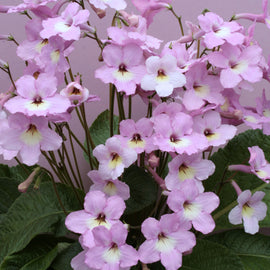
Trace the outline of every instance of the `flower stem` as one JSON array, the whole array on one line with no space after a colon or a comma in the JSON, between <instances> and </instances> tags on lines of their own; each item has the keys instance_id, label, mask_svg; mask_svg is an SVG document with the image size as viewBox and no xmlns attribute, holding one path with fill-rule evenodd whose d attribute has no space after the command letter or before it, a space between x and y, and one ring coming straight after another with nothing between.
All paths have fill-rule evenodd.
<instances>
[{"instance_id":1,"label":"flower stem","mask_svg":"<svg viewBox=\"0 0 270 270\"><path fill-rule=\"evenodd\" d=\"M112 137L114 134L114 109L115 93L115 86L112 84L110 84L110 101L109 105L110 115L110 136Z\"/></svg>"}]
</instances>

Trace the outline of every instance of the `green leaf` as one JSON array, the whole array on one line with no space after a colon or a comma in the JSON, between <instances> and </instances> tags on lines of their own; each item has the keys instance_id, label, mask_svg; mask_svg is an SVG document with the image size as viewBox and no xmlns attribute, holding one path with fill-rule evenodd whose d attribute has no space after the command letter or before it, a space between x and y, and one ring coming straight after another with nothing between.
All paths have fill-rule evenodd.
<instances>
[{"instance_id":1,"label":"green leaf","mask_svg":"<svg viewBox=\"0 0 270 270\"><path fill-rule=\"evenodd\" d=\"M197 243L193 250L191 254L183 257L183 264L180 270L243 270L245 269L239 257L232 251L228 248L224 246L217 243L213 242L207 240L197 239Z\"/></svg>"},{"instance_id":2,"label":"green leaf","mask_svg":"<svg viewBox=\"0 0 270 270\"><path fill-rule=\"evenodd\" d=\"M12 204L16 199L17 197L21 195L21 194L18 190L18 186L20 183L19 181L11 178L5 177L0 177L0 214L6 213Z\"/></svg>"},{"instance_id":3,"label":"green leaf","mask_svg":"<svg viewBox=\"0 0 270 270\"><path fill-rule=\"evenodd\" d=\"M225 181L229 179L234 179L243 191L247 189L253 190L256 189L265 183L254 175L241 172L231 172L227 171L227 167L232 164L247 164L250 156L248 149L248 147L257 145L262 148L267 159L270 160L270 136L265 135L259 130L249 130L235 137L226 145L224 149L218 149L220 150L212 155L211 160L215 163L216 167L215 173L206 180L205 179L204 184L206 191L211 191L218 192L220 199L220 206L213 214L217 213L229 205L238 198L234 189L229 182ZM217 229L224 229L234 227L229 222L227 216L228 212L216 220Z\"/></svg>"},{"instance_id":4,"label":"green leaf","mask_svg":"<svg viewBox=\"0 0 270 270\"><path fill-rule=\"evenodd\" d=\"M57 255L57 240L53 237L49 235L40 235L33 239L26 248L21 251L8 256L5 259L0 266L0 270L46 270L51 264Z\"/></svg>"},{"instance_id":5,"label":"green leaf","mask_svg":"<svg viewBox=\"0 0 270 270\"><path fill-rule=\"evenodd\" d=\"M19 251L25 247L36 235L46 233L52 233L60 236L66 234L67 230L65 227L64 223L66 215L60 205L51 182L46 182L41 184L40 189L36 191L32 191L19 196L4 216L0 225L0 261L4 259L6 256ZM67 213L80 209L81 206L71 187L58 183L57 186L58 194ZM82 200L83 202L83 194L78 193Z\"/></svg>"},{"instance_id":6,"label":"green leaf","mask_svg":"<svg viewBox=\"0 0 270 270\"><path fill-rule=\"evenodd\" d=\"M79 243L77 242L70 245L62 251L59 254L54 261L52 265L52 268L55 270L72 270L71 266L70 265L72 258L73 258L79 253L83 250L82 249Z\"/></svg>"},{"instance_id":7,"label":"green leaf","mask_svg":"<svg viewBox=\"0 0 270 270\"><path fill-rule=\"evenodd\" d=\"M105 144L106 140L111 137L110 132L110 114L109 110L106 110L100 114L92 124L90 128L89 129L92 139L95 145L96 146L100 144ZM118 128L119 120L118 116L114 115L113 120L113 126L114 134L118 134ZM85 159L88 160L88 156L84 153ZM84 144L85 146L86 144L86 140Z\"/></svg>"},{"instance_id":8,"label":"green leaf","mask_svg":"<svg viewBox=\"0 0 270 270\"><path fill-rule=\"evenodd\" d=\"M229 231L208 237L209 240L217 242L221 244L232 251L236 255L240 258L244 266L244 270L262 270L269 269L270 261L270 236L263 235L259 234L253 235L247 234L241 230L233 230Z\"/></svg>"},{"instance_id":9,"label":"green leaf","mask_svg":"<svg viewBox=\"0 0 270 270\"><path fill-rule=\"evenodd\" d=\"M10 170L8 166L9 165L0 164L0 177L6 177L10 178Z\"/></svg>"},{"instance_id":10,"label":"green leaf","mask_svg":"<svg viewBox=\"0 0 270 270\"><path fill-rule=\"evenodd\" d=\"M156 200L158 188L156 183L151 176L142 169L134 165L132 165L124 171L122 181L128 185L130 189L130 198L126 202L126 209L124 214L127 215L135 213L140 211L153 204Z\"/></svg>"},{"instance_id":11,"label":"green leaf","mask_svg":"<svg viewBox=\"0 0 270 270\"><path fill-rule=\"evenodd\" d=\"M269 228L270 226L270 188L269 184L264 188L263 187L262 191L265 192L265 198L264 196L263 201L266 203L267 207L267 211L266 216L263 220L259 222L260 228L265 227Z\"/></svg>"}]
</instances>

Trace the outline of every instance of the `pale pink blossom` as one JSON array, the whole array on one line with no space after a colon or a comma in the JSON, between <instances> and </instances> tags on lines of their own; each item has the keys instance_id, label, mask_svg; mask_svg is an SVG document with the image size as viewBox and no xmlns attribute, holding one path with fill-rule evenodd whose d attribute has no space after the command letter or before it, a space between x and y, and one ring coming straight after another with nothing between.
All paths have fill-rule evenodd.
<instances>
[{"instance_id":1,"label":"pale pink blossom","mask_svg":"<svg viewBox=\"0 0 270 270\"><path fill-rule=\"evenodd\" d=\"M168 164L169 172L165 179L166 187L170 190L181 189L185 182L190 180L194 180L194 182L201 192L204 190L202 183L202 181L206 179L215 172L215 166L213 162L209 160L202 159L201 154L194 154L189 156L185 154L181 154L183 155L178 155L171 160Z\"/></svg>"},{"instance_id":2,"label":"pale pink blossom","mask_svg":"<svg viewBox=\"0 0 270 270\"><path fill-rule=\"evenodd\" d=\"M183 253L191 250L196 244L196 240L195 236L192 232L188 231L190 228L190 223L185 221L180 221L176 214L168 214L161 216L160 221L150 217L145 220L142 224L141 230L145 237L146 241L142 243L139 249L139 253L140 259L143 263L152 263L161 260L162 265L168 270L177 270L182 264L182 255Z\"/></svg>"},{"instance_id":3,"label":"pale pink blossom","mask_svg":"<svg viewBox=\"0 0 270 270\"><path fill-rule=\"evenodd\" d=\"M265 193L261 191L257 191L252 195L250 190L244 190L238 197L237 201L238 205L233 208L230 212L228 217L230 222L235 225L242 224L243 222L245 232L251 234L256 234L259 230L259 224L258 222L264 219L266 215L267 207L265 203L261 201L265 195Z\"/></svg>"},{"instance_id":4,"label":"pale pink blossom","mask_svg":"<svg viewBox=\"0 0 270 270\"><path fill-rule=\"evenodd\" d=\"M169 3L170 4L172 0L146 0L148 1L142 0L132 0L133 5L141 12L142 16L146 18L148 26L152 23L153 19L154 16L163 9L170 7Z\"/></svg>"},{"instance_id":5,"label":"pale pink blossom","mask_svg":"<svg viewBox=\"0 0 270 270\"><path fill-rule=\"evenodd\" d=\"M105 179L112 179L114 180L122 174L125 168L129 167L131 164L137 160L137 155L136 151L130 148L123 148L119 139L115 137L111 137L106 141L105 145L99 145L93 150L93 154L99 162L99 166L98 170L101 177Z\"/></svg>"},{"instance_id":6,"label":"pale pink blossom","mask_svg":"<svg viewBox=\"0 0 270 270\"><path fill-rule=\"evenodd\" d=\"M155 116L154 121L154 127L155 133L153 137L155 146L156 144L161 151L175 152L181 154L185 153L189 155L196 153L204 149L206 149L208 144L206 139L203 135L193 131L193 120L191 116L182 112L180 112L175 115L175 117L171 118L168 115L162 114Z\"/></svg>"},{"instance_id":7,"label":"pale pink blossom","mask_svg":"<svg viewBox=\"0 0 270 270\"><path fill-rule=\"evenodd\" d=\"M199 24L201 28L205 33L203 41L209 49L219 46L227 42L234 46L242 44L244 40L244 36L241 32L242 28L238 23L234 22L224 22L222 18L216 14L212 12L207 12L203 15L198 15Z\"/></svg>"},{"instance_id":8,"label":"pale pink blossom","mask_svg":"<svg viewBox=\"0 0 270 270\"><path fill-rule=\"evenodd\" d=\"M31 118L19 113L9 115L8 122L9 126L4 129L0 131L0 145L7 150L12 151L18 151L22 159L22 162L30 166L35 164L38 162L41 150L46 151L53 151L59 149L62 143L62 138L56 133L48 127L48 122L46 118L42 117L32 116Z\"/></svg>"},{"instance_id":9,"label":"pale pink blossom","mask_svg":"<svg viewBox=\"0 0 270 270\"><path fill-rule=\"evenodd\" d=\"M88 0L94 7L98 9L105 10L108 6L116 10L121 10L125 9L127 5L125 1L126 0Z\"/></svg>"},{"instance_id":10,"label":"pale pink blossom","mask_svg":"<svg viewBox=\"0 0 270 270\"><path fill-rule=\"evenodd\" d=\"M135 248L125 243L128 233L127 229L124 225L120 223L113 224L110 229L103 227L97 227L93 229L93 234L95 241L95 247L89 249L85 255L85 263L90 267L97 269L102 269L126 270L130 267L137 264L138 260L138 253Z\"/></svg>"},{"instance_id":11,"label":"pale pink blossom","mask_svg":"<svg viewBox=\"0 0 270 270\"><path fill-rule=\"evenodd\" d=\"M209 75L205 65L207 64L199 63L197 65L193 65L191 69L185 74L187 81L186 86L187 90L184 93L183 99L182 101L187 110L195 110L199 109L207 104L207 103L217 105L215 106L222 105L225 101L221 93L223 89L222 85L220 84L219 77L214 75Z\"/></svg>"},{"instance_id":12,"label":"pale pink blossom","mask_svg":"<svg viewBox=\"0 0 270 270\"><path fill-rule=\"evenodd\" d=\"M40 116L46 116L50 114L58 114L66 112L66 111L70 105L70 101L66 98L56 93L57 89L57 82L56 78L46 73L42 73L36 78L32 76L28 75L23 76L16 81L17 93L18 95L8 100L5 104L5 108L12 113L20 112L28 115L29 116L35 115Z\"/></svg>"},{"instance_id":13,"label":"pale pink blossom","mask_svg":"<svg viewBox=\"0 0 270 270\"><path fill-rule=\"evenodd\" d=\"M51 2L55 2L58 0L23 0L24 3L9 8L8 13L21 12L22 12L29 9L31 10L36 9L42 6L44 6Z\"/></svg>"},{"instance_id":14,"label":"pale pink blossom","mask_svg":"<svg viewBox=\"0 0 270 270\"><path fill-rule=\"evenodd\" d=\"M133 149L139 154L143 152L149 153L153 151L156 147L153 144L152 140L153 128L153 123L149 120L151 119L144 118L139 119L135 124L134 120L130 119L124 120L120 122L120 136L118 137L121 141L124 147L132 148Z\"/></svg>"},{"instance_id":15,"label":"pale pink blossom","mask_svg":"<svg viewBox=\"0 0 270 270\"><path fill-rule=\"evenodd\" d=\"M141 83L141 87L143 90L150 91L155 90L160 97L166 97L172 94L174 89L178 87L181 87L185 85L186 81L185 75L182 74L180 70L177 66L177 61L175 57L169 54L167 54L161 58L157 56L153 56L149 57L146 61L147 74L143 77Z\"/></svg>"},{"instance_id":16,"label":"pale pink blossom","mask_svg":"<svg viewBox=\"0 0 270 270\"><path fill-rule=\"evenodd\" d=\"M182 185L181 190L174 190L169 194L167 202L170 209L177 213L181 221L183 218L184 220L191 221L194 228L204 234L207 234L213 231L215 227L215 222L210 214L218 207L219 203L219 197L212 192L208 192L200 193L197 187L195 181L191 180Z\"/></svg>"},{"instance_id":17,"label":"pale pink blossom","mask_svg":"<svg viewBox=\"0 0 270 270\"><path fill-rule=\"evenodd\" d=\"M44 28L40 33L40 36L44 39L54 36L58 35L65 40L79 40L80 36L80 25L86 23L88 19L89 15L89 10L79 10L80 6L76 3L70 3L66 8L61 14L61 16L53 18L49 18L43 21L42 24Z\"/></svg>"},{"instance_id":18,"label":"pale pink blossom","mask_svg":"<svg viewBox=\"0 0 270 270\"><path fill-rule=\"evenodd\" d=\"M108 197L102 192L97 190L95 191L89 191L86 195L84 201L84 209L70 213L67 217L65 221L65 225L69 230L83 235L82 239L83 245L89 248L95 246L95 244L92 232L93 229L98 226L104 226L109 229L113 224L118 222L123 213L125 208L125 204L122 198L115 196Z\"/></svg>"},{"instance_id":19,"label":"pale pink blossom","mask_svg":"<svg viewBox=\"0 0 270 270\"><path fill-rule=\"evenodd\" d=\"M224 88L231 88L235 87L243 80L253 83L257 82L261 80L263 74L261 69L258 64L260 63L262 55L262 49L256 45L252 45L245 48L241 50L239 47L228 44L223 44L221 52L214 52L208 55L208 59L211 64L217 67L221 68L220 77L220 81Z\"/></svg>"},{"instance_id":20,"label":"pale pink blossom","mask_svg":"<svg viewBox=\"0 0 270 270\"><path fill-rule=\"evenodd\" d=\"M219 113L215 111L209 111L204 114L205 115L195 117L194 120L194 130L200 134L203 134L208 141L209 146L219 146L226 143L226 142L234 137L236 133L237 129L236 127L231 125L221 124L221 118Z\"/></svg>"},{"instance_id":21,"label":"pale pink blossom","mask_svg":"<svg viewBox=\"0 0 270 270\"><path fill-rule=\"evenodd\" d=\"M136 89L136 85L140 83L142 78L145 73L144 58L142 49L136 44L131 43L124 46L120 46L112 44L105 47L103 51L103 58L106 65L96 70L95 77L101 79L105 83L111 83L115 84L118 92L124 92L128 95L134 94Z\"/></svg>"},{"instance_id":22,"label":"pale pink blossom","mask_svg":"<svg viewBox=\"0 0 270 270\"><path fill-rule=\"evenodd\" d=\"M130 196L130 191L129 186L125 183L116 179L115 180L109 179L104 180L99 174L100 173L96 170L92 170L87 174L93 183L90 188L91 191L98 190L102 191L108 197L117 195L118 196L122 198L123 200L127 200Z\"/></svg>"},{"instance_id":23,"label":"pale pink blossom","mask_svg":"<svg viewBox=\"0 0 270 270\"><path fill-rule=\"evenodd\" d=\"M253 147L248 147L250 154L249 164L250 166L242 164L235 165L231 165L227 168L231 171L241 171L243 172L255 174L257 177L261 179L267 183L269 183L270 175L270 166L269 162L265 159L265 156L263 150L258 146L251 146Z\"/></svg>"}]
</instances>

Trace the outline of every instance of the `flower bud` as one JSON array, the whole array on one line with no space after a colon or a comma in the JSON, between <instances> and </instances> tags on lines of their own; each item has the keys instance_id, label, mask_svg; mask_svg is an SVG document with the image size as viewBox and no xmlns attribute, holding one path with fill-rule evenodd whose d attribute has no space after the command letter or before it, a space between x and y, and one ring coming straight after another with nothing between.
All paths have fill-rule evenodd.
<instances>
[{"instance_id":1,"label":"flower bud","mask_svg":"<svg viewBox=\"0 0 270 270\"><path fill-rule=\"evenodd\" d=\"M18 188L19 192L24 193L25 193L33 181L37 173L39 172L40 168L41 167L37 167L28 177L25 181L20 184L19 184Z\"/></svg>"}]
</instances>

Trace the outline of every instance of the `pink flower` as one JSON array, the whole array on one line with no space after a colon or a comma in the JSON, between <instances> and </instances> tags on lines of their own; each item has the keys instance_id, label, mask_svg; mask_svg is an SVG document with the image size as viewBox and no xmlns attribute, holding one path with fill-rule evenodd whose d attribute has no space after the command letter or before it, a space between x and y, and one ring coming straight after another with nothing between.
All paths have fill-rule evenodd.
<instances>
[{"instance_id":1,"label":"pink flower","mask_svg":"<svg viewBox=\"0 0 270 270\"><path fill-rule=\"evenodd\" d=\"M247 81L252 83L257 82L261 80L263 74L261 69L258 65L261 60L262 54L262 49L256 45L252 45L247 47L242 50L235 46L228 44L223 44L221 52L215 52L208 55L208 59L211 64L222 69L220 73L220 81L224 88L232 88L237 86L243 79Z\"/></svg>"},{"instance_id":2,"label":"pink flower","mask_svg":"<svg viewBox=\"0 0 270 270\"><path fill-rule=\"evenodd\" d=\"M88 19L89 15L89 10L79 10L80 6L76 3L70 3L66 8L61 14L61 16L54 18L49 18L46 20L44 20L42 24L44 28L40 33L40 36L44 39L49 38L53 36L59 35L61 37L65 40L79 40L80 36L80 25L86 23Z\"/></svg>"},{"instance_id":3,"label":"pink flower","mask_svg":"<svg viewBox=\"0 0 270 270\"><path fill-rule=\"evenodd\" d=\"M66 111L70 105L70 101L66 98L56 93L57 87L57 81L55 77L45 73L42 73L36 78L32 76L28 75L23 76L14 83L16 84L18 96L15 97L9 100L5 103L5 108L12 113L20 112L26 114L30 116L34 115L41 116L46 116L50 114L58 114L66 112Z\"/></svg>"},{"instance_id":4,"label":"pink flower","mask_svg":"<svg viewBox=\"0 0 270 270\"><path fill-rule=\"evenodd\" d=\"M144 118L139 119L135 124L134 120L130 119L124 120L120 122L120 136L118 136L118 137L124 146L133 149L139 154L145 151L147 153L153 152L152 151L156 148L153 144L152 140L153 128L153 123L149 120L151 119Z\"/></svg>"},{"instance_id":5,"label":"pink flower","mask_svg":"<svg viewBox=\"0 0 270 270\"><path fill-rule=\"evenodd\" d=\"M119 222L119 223L112 225L109 231L106 227L97 227L93 229L93 233L95 241L95 247L89 249L85 256L85 263L90 267L97 269L108 269L121 270L128 269L132 266L137 264L138 260L138 254L136 250L131 246L125 243L127 236L128 232L125 226Z\"/></svg>"},{"instance_id":6,"label":"pink flower","mask_svg":"<svg viewBox=\"0 0 270 270\"><path fill-rule=\"evenodd\" d=\"M166 214L161 217L160 221L153 218L147 218L142 224L141 230L147 240L140 246L139 251L140 260L144 263L152 263L161 260L162 265L169 270L177 270L182 264L182 255L183 253L191 250L195 245L196 243L195 235L191 232L187 231L190 229L190 224L186 222L180 222L176 214Z\"/></svg>"},{"instance_id":7,"label":"pink flower","mask_svg":"<svg viewBox=\"0 0 270 270\"><path fill-rule=\"evenodd\" d=\"M227 168L231 171L241 171L247 173L252 173L256 175L257 177L261 179L267 183L269 183L270 175L270 166L269 162L265 159L265 156L263 151L260 147L256 146L251 146L253 147L248 147L248 149L250 153L250 157L249 162L250 166L245 165L241 164L237 165L231 165Z\"/></svg>"},{"instance_id":8,"label":"pink flower","mask_svg":"<svg viewBox=\"0 0 270 270\"><path fill-rule=\"evenodd\" d=\"M79 105L84 102L97 101L99 101L100 100L98 96L92 95L89 94L89 90L81 85L80 82L80 76L77 76L74 82L69 83L65 88L61 90L60 95L61 95L68 98L74 105Z\"/></svg>"},{"instance_id":9,"label":"pink flower","mask_svg":"<svg viewBox=\"0 0 270 270\"><path fill-rule=\"evenodd\" d=\"M21 12L25 11L26 10L30 9L30 10L39 8L40 6L44 6L48 3L58 1L56 0L23 0L24 3L17 5L19 6L10 7L10 10L9 8L8 13Z\"/></svg>"},{"instance_id":10,"label":"pink flower","mask_svg":"<svg viewBox=\"0 0 270 270\"><path fill-rule=\"evenodd\" d=\"M224 144L235 136L237 129L235 126L229 125L222 125L221 122L221 118L219 113L215 111L208 111L202 116L198 116L194 118L194 130L199 133L204 135L208 141L210 147L211 146L218 146Z\"/></svg>"},{"instance_id":11,"label":"pink flower","mask_svg":"<svg viewBox=\"0 0 270 270\"><path fill-rule=\"evenodd\" d=\"M129 167L131 164L137 160L137 153L132 149L123 148L119 139L115 137L112 137L107 140L105 145L99 145L93 150L93 154L99 162L99 172L100 176L104 179L112 179L114 180L122 174L125 168Z\"/></svg>"},{"instance_id":12,"label":"pink flower","mask_svg":"<svg viewBox=\"0 0 270 270\"><path fill-rule=\"evenodd\" d=\"M34 116L30 118L20 113L16 113L8 117L9 126L0 132L0 144L7 150L15 151L19 151L22 158L22 162L30 166L37 163L42 150L45 151L53 151L58 149L61 145L62 141L61 137L48 127L48 122L46 118Z\"/></svg>"},{"instance_id":13,"label":"pink flower","mask_svg":"<svg viewBox=\"0 0 270 270\"><path fill-rule=\"evenodd\" d=\"M94 7L98 9L104 10L108 7L107 6L116 10L122 10L126 8L126 2L123 0L105 0L107 1L101 0L88 0Z\"/></svg>"},{"instance_id":14,"label":"pink flower","mask_svg":"<svg viewBox=\"0 0 270 270\"><path fill-rule=\"evenodd\" d=\"M141 12L142 16L146 18L147 20L147 24L148 26L152 23L153 19L154 16L161 10L169 7L169 3L171 3L171 0L146 0L148 1L142 0L132 0L133 5Z\"/></svg>"},{"instance_id":15,"label":"pink flower","mask_svg":"<svg viewBox=\"0 0 270 270\"><path fill-rule=\"evenodd\" d=\"M205 137L201 134L193 132L193 122L192 117L185 113L179 112L171 119L168 115L162 114L154 117L154 126L155 134L153 135L154 139L154 144L158 146L159 149L163 151L174 152L181 154L185 153L189 155L196 153L203 149L207 148L207 141Z\"/></svg>"},{"instance_id":16,"label":"pink flower","mask_svg":"<svg viewBox=\"0 0 270 270\"><path fill-rule=\"evenodd\" d=\"M219 197L211 192L200 193L194 181L186 181L184 185L182 185L181 190L174 190L169 194L167 203L171 210L177 213L181 221L183 218L184 220L191 221L194 228L204 234L207 234L214 230L216 224L210 214L218 207L219 203Z\"/></svg>"},{"instance_id":17,"label":"pink flower","mask_svg":"<svg viewBox=\"0 0 270 270\"><path fill-rule=\"evenodd\" d=\"M259 226L258 222L264 219L266 215L267 207L265 203L261 201L265 195L265 193L261 191L257 191L252 196L250 190L244 190L238 197L237 201L238 205L231 210L228 217L230 222L235 225L241 224L243 219L244 229L246 233L254 234L259 231Z\"/></svg>"},{"instance_id":18,"label":"pink flower","mask_svg":"<svg viewBox=\"0 0 270 270\"><path fill-rule=\"evenodd\" d=\"M209 160L205 160L201 158L201 154L194 154L189 156L185 154L181 155L177 155L172 161L168 163L169 172L165 179L166 187L170 190L178 189L182 189L182 187L186 182L190 180L194 180L194 182L201 192L204 190L203 186L201 181L206 179L215 172L215 166L213 162Z\"/></svg>"},{"instance_id":19,"label":"pink flower","mask_svg":"<svg viewBox=\"0 0 270 270\"><path fill-rule=\"evenodd\" d=\"M0 143L0 155L3 155L3 158L6 160L10 160L17 156L18 152L17 150L11 151L13 150L7 150L1 146L1 141ZM9 126L6 113L4 111L0 110L0 132L2 132L4 130L9 128Z\"/></svg>"},{"instance_id":20,"label":"pink flower","mask_svg":"<svg viewBox=\"0 0 270 270\"><path fill-rule=\"evenodd\" d=\"M263 151L260 147L256 146L252 146L254 147L248 147L249 153L250 151L250 156L249 163L251 167L251 172L258 176L259 178L268 183L270 181L265 179L270 179L270 166L269 162L265 159L265 156Z\"/></svg>"},{"instance_id":21,"label":"pink flower","mask_svg":"<svg viewBox=\"0 0 270 270\"><path fill-rule=\"evenodd\" d=\"M118 196L112 196L108 198L106 196L103 192L99 191L90 191L85 195L84 206L84 210L75 211L69 214L66 219L65 224L68 229L76 233L83 234L83 244L87 247L92 247L95 245L92 233L93 228L100 226L104 226L110 228L113 224L118 222L123 213L125 208L125 204L122 198Z\"/></svg>"},{"instance_id":22,"label":"pink flower","mask_svg":"<svg viewBox=\"0 0 270 270\"><path fill-rule=\"evenodd\" d=\"M264 23L269 29L270 27L270 17L268 11L268 0L263 0L262 2L262 6L263 12L262 14L244 13L240 13L233 16L233 17L235 20L240 19L246 19L257 22Z\"/></svg>"},{"instance_id":23,"label":"pink flower","mask_svg":"<svg viewBox=\"0 0 270 270\"><path fill-rule=\"evenodd\" d=\"M194 110L199 109L207 103L219 105L223 104L225 100L220 92L224 89L223 88L219 81L219 77L212 75L208 75L208 72L206 68L206 65L202 63L198 63L197 65L193 65L191 69L185 74L187 79L186 88L188 89L184 93L183 99L183 103L187 110Z\"/></svg>"},{"instance_id":24,"label":"pink flower","mask_svg":"<svg viewBox=\"0 0 270 270\"><path fill-rule=\"evenodd\" d=\"M101 79L105 83L113 83L116 87L118 92L124 91L128 95L134 94L136 89L136 84L140 83L142 78L145 73L144 58L142 49L138 45L131 43L124 46L120 46L112 44L105 47L103 51L103 58L106 65L96 70L95 77Z\"/></svg>"},{"instance_id":25,"label":"pink flower","mask_svg":"<svg viewBox=\"0 0 270 270\"><path fill-rule=\"evenodd\" d=\"M211 49L217 46L219 46L227 42L233 45L241 45L244 40L244 35L240 31L242 30L242 26L235 22L224 22L222 18L216 14L211 12L208 12L203 15L199 15L198 20L199 20L199 24L202 30L205 31L204 40L205 43L208 48Z\"/></svg>"},{"instance_id":26,"label":"pink flower","mask_svg":"<svg viewBox=\"0 0 270 270\"><path fill-rule=\"evenodd\" d=\"M155 90L160 97L166 97L172 94L174 89L178 87L182 87L186 83L186 79L177 66L177 61L175 57L169 54L161 58L157 56L153 56L149 57L146 61L147 74L143 77L141 83L141 87L143 90L150 91Z\"/></svg>"},{"instance_id":27,"label":"pink flower","mask_svg":"<svg viewBox=\"0 0 270 270\"><path fill-rule=\"evenodd\" d=\"M92 170L87 174L93 183L90 188L91 191L98 190L102 191L108 197L117 195L118 196L122 198L123 200L127 200L130 196L130 190L128 185L116 179L117 180L108 179L104 180L99 174L100 173L96 170Z\"/></svg>"}]
</instances>

